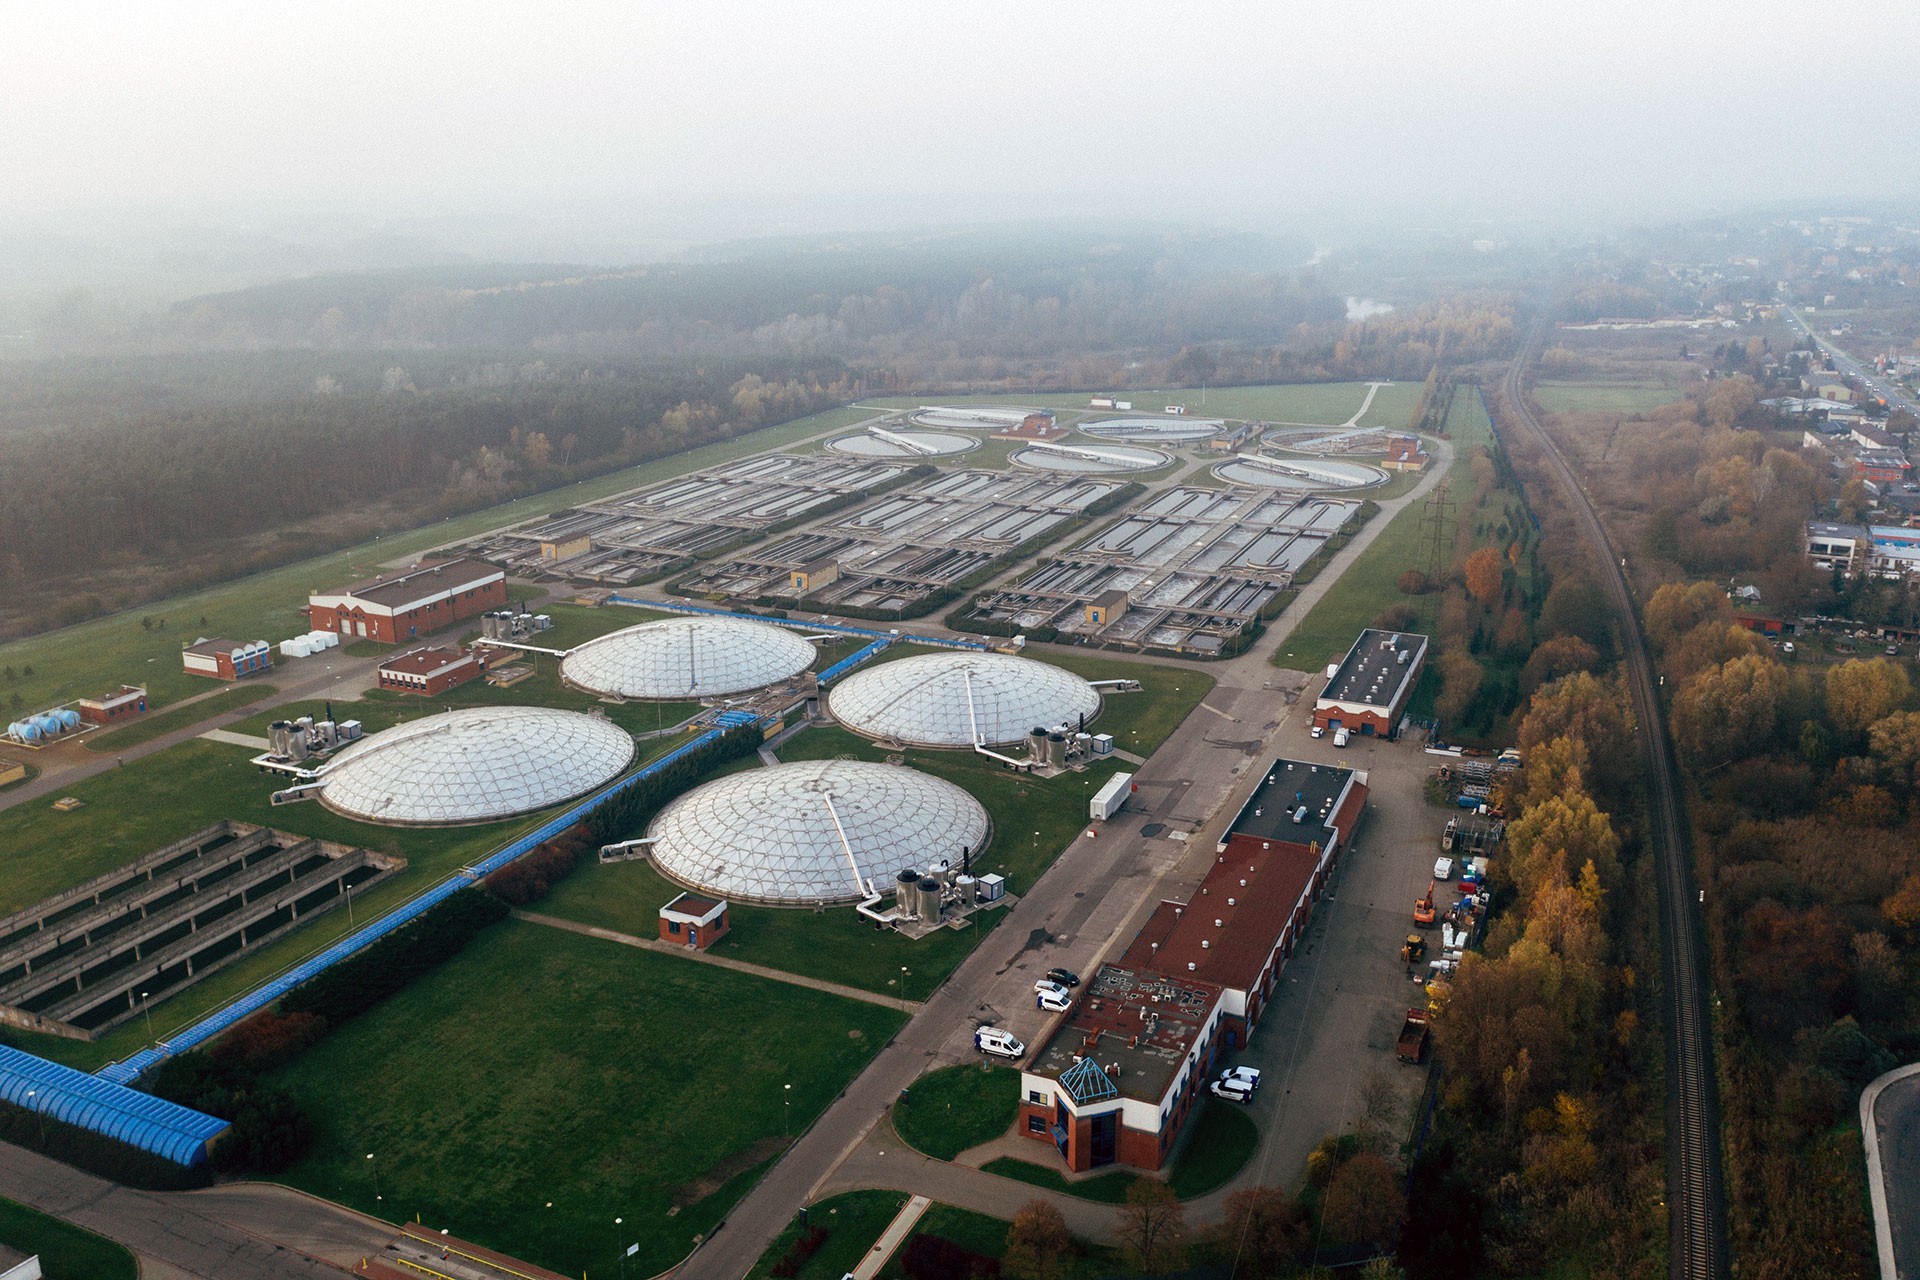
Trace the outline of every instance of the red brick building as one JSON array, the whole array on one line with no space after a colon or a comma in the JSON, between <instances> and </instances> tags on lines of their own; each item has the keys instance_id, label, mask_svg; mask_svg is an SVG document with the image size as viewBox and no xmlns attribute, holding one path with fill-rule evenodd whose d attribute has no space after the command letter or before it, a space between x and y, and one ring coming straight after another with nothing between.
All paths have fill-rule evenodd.
<instances>
[{"instance_id":1,"label":"red brick building","mask_svg":"<svg viewBox=\"0 0 1920 1280\"><path fill-rule=\"evenodd\" d=\"M312 629L336 632L344 639L366 638L395 645L507 604L505 572L479 561L461 559L441 562L426 562L403 571L309 597L308 610Z\"/></svg>"},{"instance_id":2,"label":"red brick building","mask_svg":"<svg viewBox=\"0 0 1920 1280\"><path fill-rule=\"evenodd\" d=\"M701 897L690 893L682 893L659 910L659 938L664 941L704 951L709 948L728 932L730 925L727 901Z\"/></svg>"},{"instance_id":3,"label":"red brick building","mask_svg":"<svg viewBox=\"0 0 1920 1280\"><path fill-rule=\"evenodd\" d=\"M1418 683L1428 651L1427 636L1368 629L1363 631L1328 680L1314 705L1313 724L1330 732L1343 728L1362 735L1392 737Z\"/></svg>"},{"instance_id":4,"label":"red brick building","mask_svg":"<svg viewBox=\"0 0 1920 1280\"><path fill-rule=\"evenodd\" d=\"M183 650L183 667L187 673L228 681L271 670L272 666L271 649L266 641L236 642L220 638L201 640Z\"/></svg>"},{"instance_id":5,"label":"red brick building","mask_svg":"<svg viewBox=\"0 0 1920 1280\"><path fill-rule=\"evenodd\" d=\"M1101 966L1065 1019L1022 1074L1021 1132L1054 1143L1069 1168L1080 1171L1117 1163L1152 1170L1163 1165L1221 1053L1243 1044L1262 1014L1364 809L1368 788L1348 769L1278 759L1254 790L1217 848L1217 862L1196 893L1185 902L1162 902L1118 961Z\"/></svg>"},{"instance_id":6,"label":"red brick building","mask_svg":"<svg viewBox=\"0 0 1920 1280\"><path fill-rule=\"evenodd\" d=\"M147 710L147 690L143 687L123 685L116 692L97 698L82 698L77 704L81 718L95 724L115 724L143 713Z\"/></svg>"},{"instance_id":7,"label":"red brick building","mask_svg":"<svg viewBox=\"0 0 1920 1280\"><path fill-rule=\"evenodd\" d=\"M486 660L476 654L453 648L420 648L407 651L382 663L377 672L379 688L426 697L435 696L449 689L482 677L486 671Z\"/></svg>"},{"instance_id":8,"label":"red brick building","mask_svg":"<svg viewBox=\"0 0 1920 1280\"><path fill-rule=\"evenodd\" d=\"M1421 449L1418 437L1394 437L1389 440L1386 455L1381 464L1387 469L1401 471L1419 471L1427 465L1430 457Z\"/></svg>"}]
</instances>

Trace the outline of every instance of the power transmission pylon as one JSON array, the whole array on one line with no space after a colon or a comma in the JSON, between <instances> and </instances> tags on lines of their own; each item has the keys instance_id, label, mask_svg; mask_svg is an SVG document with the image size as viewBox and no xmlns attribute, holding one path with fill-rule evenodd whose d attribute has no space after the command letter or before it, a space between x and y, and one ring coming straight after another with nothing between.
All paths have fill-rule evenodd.
<instances>
[{"instance_id":1,"label":"power transmission pylon","mask_svg":"<svg viewBox=\"0 0 1920 1280\"><path fill-rule=\"evenodd\" d=\"M1450 498L1448 478L1442 478L1423 504L1417 538L1429 548L1425 572L1429 583L1438 583L1450 563L1453 523L1451 518L1455 504Z\"/></svg>"}]
</instances>

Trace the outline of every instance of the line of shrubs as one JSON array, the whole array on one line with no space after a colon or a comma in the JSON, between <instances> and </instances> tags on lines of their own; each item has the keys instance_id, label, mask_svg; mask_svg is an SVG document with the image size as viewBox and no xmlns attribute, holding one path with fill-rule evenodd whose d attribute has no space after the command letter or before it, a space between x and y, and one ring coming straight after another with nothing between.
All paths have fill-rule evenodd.
<instances>
[{"instance_id":1,"label":"line of shrubs","mask_svg":"<svg viewBox=\"0 0 1920 1280\"><path fill-rule=\"evenodd\" d=\"M698 782L706 773L756 752L764 738L760 729L753 724L730 729L716 740L686 754L647 778L635 782L605 801L584 820L592 842L605 843L621 839L626 832L642 829L668 801Z\"/></svg>"}]
</instances>

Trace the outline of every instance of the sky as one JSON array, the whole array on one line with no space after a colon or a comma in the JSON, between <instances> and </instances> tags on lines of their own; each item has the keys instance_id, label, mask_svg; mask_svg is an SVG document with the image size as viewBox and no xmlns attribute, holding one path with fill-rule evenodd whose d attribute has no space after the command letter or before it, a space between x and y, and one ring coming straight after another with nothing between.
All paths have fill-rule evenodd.
<instances>
[{"instance_id":1,"label":"sky","mask_svg":"<svg viewBox=\"0 0 1920 1280\"><path fill-rule=\"evenodd\" d=\"M680 0L416 3L0 2L0 215L16 225L83 225L88 217L344 217L376 226L463 219L685 238L1054 214L1182 218L1255 230L1319 230L1365 221L1582 220L1658 216L1810 196L1920 196L1913 123L1920 118L1920 6L1901 0L1602 0L1271 0L1267 3L938 2L685 3Z\"/></svg>"}]
</instances>

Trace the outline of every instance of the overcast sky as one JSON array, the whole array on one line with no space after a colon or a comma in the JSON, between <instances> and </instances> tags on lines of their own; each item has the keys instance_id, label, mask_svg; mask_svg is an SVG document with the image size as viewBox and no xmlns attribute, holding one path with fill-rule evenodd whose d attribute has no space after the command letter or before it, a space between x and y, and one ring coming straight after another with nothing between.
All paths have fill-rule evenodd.
<instances>
[{"instance_id":1,"label":"overcast sky","mask_svg":"<svg viewBox=\"0 0 1920 1280\"><path fill-rule=\"evenodd\" d=\"M555 3L104 3L0 1L0 210L17 215L120 208L322 207L377 218L503 211L589 218L615 206L731 206L777 230L786 208L867 225L886 210L916 221L1104 210L1269 228L1359 218L1660 214L1758 200L1919 194L1920 5L1908 0L1269 0L1265 3L805 2L743 4L578 0Z\"/></svg>"}]
</instances>

